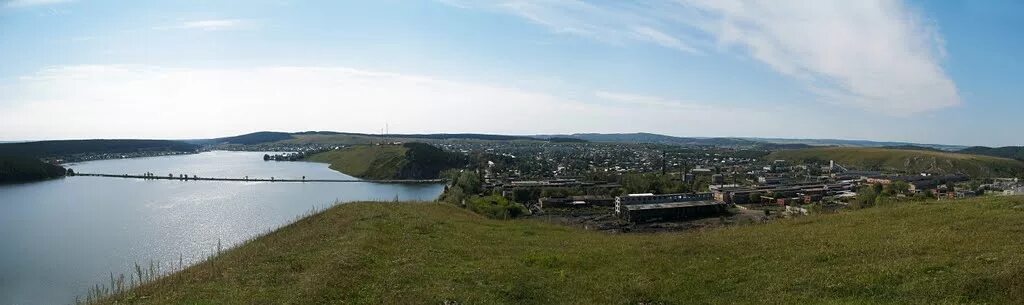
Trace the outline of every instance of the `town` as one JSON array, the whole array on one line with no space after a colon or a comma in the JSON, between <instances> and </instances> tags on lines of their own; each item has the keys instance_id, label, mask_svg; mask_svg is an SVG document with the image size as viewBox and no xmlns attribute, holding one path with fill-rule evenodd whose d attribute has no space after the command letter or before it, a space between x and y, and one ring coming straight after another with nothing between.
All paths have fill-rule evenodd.
<instances>
[{"instance_id":1,"label":"town","mask_svg":"<svg viewBox=\"0 0 1024 305\"><path fill-rule=\"evenodd\" d=\"M438 143L443 149L471 155L472 165L466 171L480 179L480 187L475 190L481 196L500 196L512 202L522 204L528 211L524 216L604 231L655 231L762 222L780 218L866 207L887 201L959 199L983 195L1009 195L1024 194L1024 188L1017 177L973 177L960 173L949 174L898 171L854 170L832 160L795 161L768 159L770 150L652 144L596 143L477 142ZM468 196L460 196L457 200L465 201Z\"/></svg>"}]
</instances>

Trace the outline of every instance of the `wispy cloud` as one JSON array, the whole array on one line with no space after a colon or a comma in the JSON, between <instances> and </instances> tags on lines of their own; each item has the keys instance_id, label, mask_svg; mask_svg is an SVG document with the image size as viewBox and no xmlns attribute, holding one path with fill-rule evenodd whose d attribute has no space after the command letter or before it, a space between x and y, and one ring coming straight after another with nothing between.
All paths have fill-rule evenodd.
<instances>
[{"instance_id":1,"label":"wispy cloud","mask_svg":"<svg viewBox=\"0 0 1024 305\"><path fill-rule=\"evenodd\" d=\"M74 1L75 0L13 0L5 2L5 6L10 7L26 7L46 5L62 3Z\"/></svg>"},{"instance_id":2,"label":"wispy cloud","mask_svg":"<svg viewBox=\"0 0 1024 305\"><path fill-rule=\"evenodd\" d=\"M255 130L339 130L372 132L388 121L394 130L413 132L441 132L538 133L644 131L677 134L708 134L703 126L713 125L723 114L719 108L687 105L663 98L621 93L600 92L592 96L575 98L521 88L439 79L434 77L335 67L267 67L220 69L121 65L54 66L23 77L11 83L0 83L0 99L7 105L0 114L0 138L136 137L218 136ZM772 117L747 112L727 114L731 118L764 123L771 122ZM644 107L634 103L676 103L677 107ZM717 132L751 133L723 128ZM39 120L43 117L61 117L59 121ZM109 120L112 110L118 114L116 120ZM618 122L629 122L629 126L621 126ZM602 103L595 99L612 101Z\"/></svg>"},{"instance_id":3,"label":"wispy cloud","mask_svg":"<svg viewBox=\"0 0 1024 305\"><path fill-rule=\"evenodd\" d=\"M237 29L251 28L254 24L251 20L239 19L211 19L207 20L199 20L183 22L177 25L156 27L156 29L166 30L167 29L191 29L209 31L234 30Z\"/></svg>"},{"instance_id":4,"label":"wispy cloud","mask_svg":"<svg viewBox=\"0 0 1024 305\"><path fill-rule=\"evenodd\" d=\"M626 104L633 106L648 106L666 108L673 108L693 110L711 111L720 113L730 111L724 107L714 106L709 103L695 103L675 100L657 96L646 95L631 93L600 91L595 91L594 96L603 100Z\"/></svg>"},{"instance_id":5,"label":"wispy cloud","mask_svg":"<svg viewBox=\"0 0 1024 305\"><path fill-rule=\"evenodd\" d=\"M901 1L882 0L842 1L667 0L640 2L590 2L575 0L520 0L498 1L442 0L447 4L463 8L499 12L518 16L559 33L575 35L613 44L647 43L678 50L687 54L736 51L769 66L781 74L801 81L824 102L858 107L886 113L907 114L929 111L959 105L960 99L955 83L946 74L941 63L945 53L943 42L935 25Z\"/></svg>"}]
</instances>

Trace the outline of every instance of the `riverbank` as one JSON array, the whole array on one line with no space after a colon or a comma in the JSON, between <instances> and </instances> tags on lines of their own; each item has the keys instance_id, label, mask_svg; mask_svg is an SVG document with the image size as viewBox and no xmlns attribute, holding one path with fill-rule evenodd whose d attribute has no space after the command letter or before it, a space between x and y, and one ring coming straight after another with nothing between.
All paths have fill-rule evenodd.
<instances>
[{"instance_id":1,"label":"riverbank","mask_svg":"<svg viewBox=\"0 0 1024 305\"><path fill-rule=\"evenodd\" d=\"M899 204L836 214L812 216L763 224L664 234L604 234L529 220L495 221L452 206L434 203L358 203L341 205L303 219L186 270L105 301L104 304L274 304L316 303L473 304L664 304L687 303L730 304L863 303L1024 303L1024 235L1024 197L1002 197L957 201Z\"/></svg>"}]
</instances>

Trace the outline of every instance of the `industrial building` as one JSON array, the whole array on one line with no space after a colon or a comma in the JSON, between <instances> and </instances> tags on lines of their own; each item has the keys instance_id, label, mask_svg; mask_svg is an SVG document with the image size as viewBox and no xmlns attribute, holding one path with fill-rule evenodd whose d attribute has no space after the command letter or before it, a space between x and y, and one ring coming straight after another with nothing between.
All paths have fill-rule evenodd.
<instances>
[{"instance_id":1,"label":"industrial building","mask_svg":"<svg viewBox=\"0 0 1024 305\"><path fill-rule=\"evenodd\" d=\"M736 186L726 187L712 187L712 193L715 201L727 204L742 204L751 203L750 198L754 195L776 199L787 198L799 198L803 201L808 202L819 200L824 196L837 194L844 191L852 191L855 185L852 183L843 182L839 183L814 183L801 183L782 185L743 187Z\"/></svg>"},{"instance_id":2,"label":"industrial building","mask_svg":"<svg viewBox=\"0 0 1024 305\"><path fill-rule=\"evenodd\" d=\"M587 195L583 196L553 197L540 198L538 202L541 208L557 208L566 207L589 206L611 206L615 204L615 200L613 198L605 196L598 196Z\"/></svg>"},{"instance_id":3,"label":"industrial building","mask_svg":"<svg viewBox=\"0 0 1024 305\"><path fill-rule=\"evenodd\" d=\"M663 195L645 194L633 194L617 197L615 201L615 211L618 216L631 222L638 223L660 221L666 221L713 216L726 212L726 205L712 200L712 193L700 193L698 194L667 194Z\"/></svg>"}]
</instances>

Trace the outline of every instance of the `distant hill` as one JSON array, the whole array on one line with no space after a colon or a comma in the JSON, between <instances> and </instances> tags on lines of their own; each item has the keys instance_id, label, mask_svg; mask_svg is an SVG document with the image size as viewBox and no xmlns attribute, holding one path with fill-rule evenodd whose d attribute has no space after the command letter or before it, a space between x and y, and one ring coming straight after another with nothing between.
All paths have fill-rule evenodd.
<instances>
[{"instance_id":1,"label":"distant hill","mask_svg":"<svg viewBox=\"0 0 1024 305\"><path fill-rule=\"evenodd\" d=\"M590 141L588 141L583 139L566 137L552 137L545 140L549 141L547 142L558 143L586 143Z\"/></svg>"},{"instance_id":2,"label":"distant hill","mask_svg":"<svg viewBox=\"0 0 1024 305\"><path fill-rule=\"evenodd\" d=\"M0 155L24 156L38 158L73 155L87 153L123 153L153 151L173 151L186 152L195 151L200 146L180 141L162 140L112 140L98 139L96 140L59 140L30 142L8 143L0 144Z\"/></svg>"},{"instance_id":3,"label":"distant hill","mask_svg":"<svg viewBox=\"0 0 1024 305\"><path fill-rule=\"evenodd\" d=\"M215 143L248 145L275 142L293 139L294 137L291 133L281 132L271 132L265 131L263 132L258 132L237 136L214 139L211 141Z\"/></svg>"},{"instance_id":4,"label":"distant hill","mask_svg":"<svg viewBox=\"0 0 1024 305\"><path fill-rule=\"evenodd\" d=\"M311 161L329 163L330 168L352 176L367 179L383 180L388 179L435 179L439 177L441 170L464 166L466 162L464 157L458 154L447 152L428 144L420 143L407 143L402 145L359 145L337 150L330 151L314 155L307 159Z\"/></svg>"},{"instance_id":5,"label":"distant hill","mask_svg":"<svg viewBox=\"0 0 1024 305\"><path fill-rule=\"evenodd\" d=\"M292 133L263 131L237 136L205 140L190 141L199 144L232 144L249 145L269 143L314 144L330 144L345 145L378 143L384 140L391 142L428 142L450 140L512 141L519 140L540 140L532 137L465 133L447 134L391 134L387 135L328 131L309 131Z\"/></svg>"},{"instance_id":6,"label":"distant hill","mask_svg":"<svg viewBox=\"0 0 1024 305\"><path fill-rule=\"evenodd\" d=\"M679 137L649 133L617 133L611 134L589 133L578 133L580 134L560 135L539 135L534 137L543 139L554 138L573 138L593 142L635 143L679 145L725 146L753 146L761 143L754 141L735 138L707 138L685 137Z\"/></svg>"},{"instance_id":7,"label":"distant hill","mask_svg":"<svg viewBox=\"0 0 1024 305\"><path fill-rule=\"evenodd\" d=\"M936 148L912 145L897 145L895 146L884 146L880 148L890 149L911 150L931 151L936 152L942 152L944 151Z\"/></svg>"},{"instance_id":8,"label":"distant hill","mask_svg":"<svg viewBox=\"0 0 1024 305\"><path fill-rule=\"evenodd\" d=\"M547 141L557 143L588 142L609 143L632 143L692 146L712 146L742 148L754 148L766 150L791 149L828 146L855 147L889 147L901 149L910 149L952 151L964 149L965 146L933 144L922 144L903 142L887 142L860 140L818 139L751 138L731 137L680 137L650 133L588 133L533 135L526 136L465 133L441 134L392 134L388 135L329 131L310 131L289 133L264 131L238 136L215 139L190 141L199 144L214 144L218 143L239 144L285 143L290 144L329 144L346 145L379 143L383 140L390 142L423 142L432 143L453 140L488 141Z\"/></svg>"},{"instance_id":9,"label":"distant hill","mask_svg":"<svg viewBox=\"0 0 1024 305\"><path fill-rule=\"evenodd\" d=\"M991 156L1021 160L1024 160L1024 147L1018 146L1013 146L994 148L977 146L975 147L970 147L959 151L960 153Z\"/></svg>"},{"instance_id":10,"label":"distant hill","mask_svg":"<svg viewBox=\"0 0 1024 305\"><path fill-rule=\"evenodd\" d=\"M776 151L765 158L788 160L796 162L810 162L814 161L823 162L834 160L845 167L853 169L891 171L895 172L948 174L959 173L965 174L975 177L993 177L1020 176L1024 175L1024 162L1005 158L920 150L869 148L831 147Z\"/></svg>"},{"instance_id":11,"label":"distant hill","mask_svg":"<svg viewBox=\"0 0 1024 305\"><path fill-rule=\"evenodd\" d=\"M60 177L65 175L66 171L63 167L42 162L36 158L15 156L0 156L0 184L35 181Z\"/></svg>"},{"instance_id":12,"label":"distant hill","mask_svg":"<svg viewBox=\"0 0 1024 305\"><path fill-rule=\"evenodd\" d=\"M804 144L814 146L832 146L855 147L901 147L908 146L932 148L944 151L956 151L965 148L965 146L937 144L924 144L904 142L892 142L880 141L858 140L828 139L796 139L774 138L743 138L754 141L778 144Z\"/></svg>"}]
</instances>

